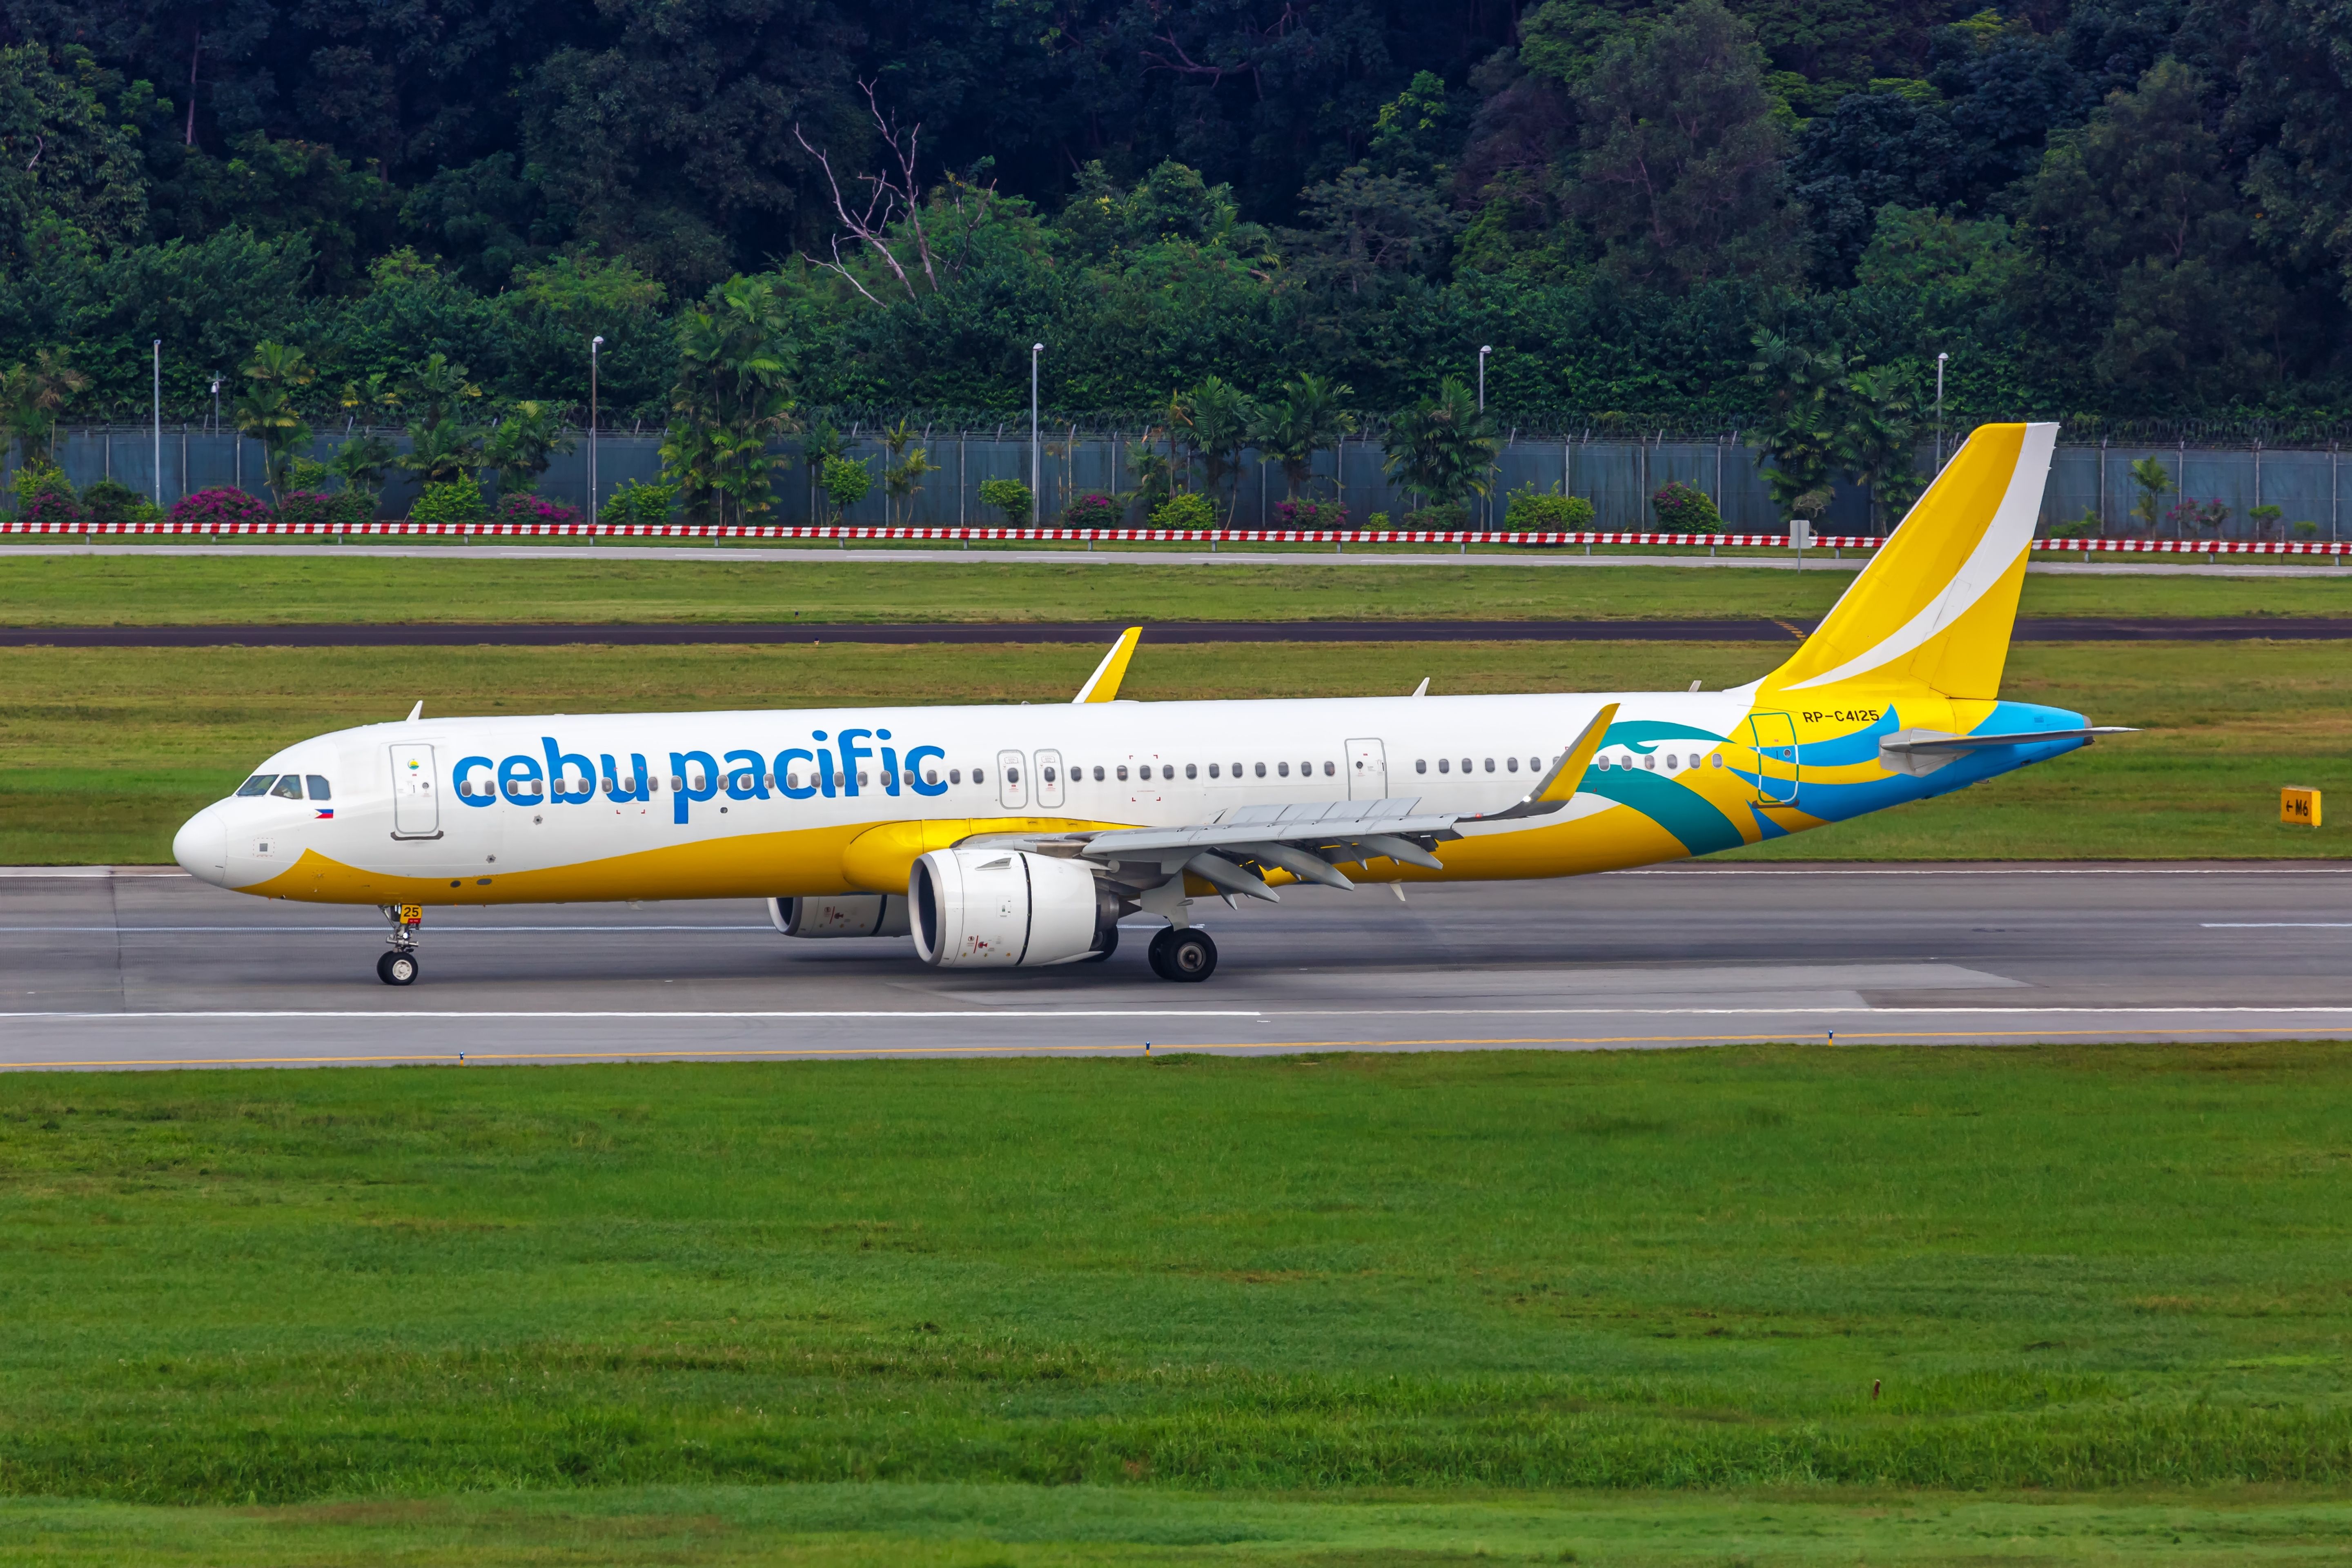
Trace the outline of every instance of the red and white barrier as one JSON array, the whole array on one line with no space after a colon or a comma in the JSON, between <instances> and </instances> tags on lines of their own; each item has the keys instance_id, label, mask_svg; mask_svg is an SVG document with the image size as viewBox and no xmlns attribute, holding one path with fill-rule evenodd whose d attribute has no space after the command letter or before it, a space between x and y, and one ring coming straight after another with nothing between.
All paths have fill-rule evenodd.
<instances>
[{"instance_id":1,"label":"red and white barrier","mask_svg":"<svg viewBox=\"0 0 2352 1568\"><path fill-rule=\"evenodd\" d=\"M1519 532L1495 531L1397 531L1230 529L1198 531L1142 529L764 525L528 523L435 524L399 521L362 524L264 522L211 524L163 521L108 523L0 521L0 535L241 537L445 537L476 539L546 538L717 540L1143 543L1190 546L1217 543L1503 545L1538 548L1603 544L1675 547L1792 548L1782 534L1694 534L1638 531ZM2123 539L2035 539L2035 551L2200 555L2342 555L2352 552L2352 542ZM1879 536L1813 536L1810 550L1874 549L1886 542Z\"/></svg>"}]
</instances>

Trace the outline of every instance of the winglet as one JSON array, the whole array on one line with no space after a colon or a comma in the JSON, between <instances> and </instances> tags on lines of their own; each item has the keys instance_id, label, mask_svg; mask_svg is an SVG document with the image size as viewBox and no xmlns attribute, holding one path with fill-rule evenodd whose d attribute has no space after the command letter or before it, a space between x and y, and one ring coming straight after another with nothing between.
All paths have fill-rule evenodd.
<instances>
[{"instance_id":1,"label":"winglet","mask_svg":"<svg viewBox=\"0 0 2352 1568\"><path fill-rule=\"evenodd\" d=\"M1577 794L1580 782L1617 714L1619 704L1604 704L1541 782L1522 800L1506 810L1466 820L1502 820L1549 814L1558 810Z\"/></svg>"},{"instance_id":2,"label":"winglet","mask_svg":"<svg viewBox=\"0 0 2352 1568\"><path fill-rule=\"evenodd\" d=\"M408 716L406 721L415 722L420 720L424 704L421 699L415 703Z\"/></svg>"},{"instance_id":3,"label":"winglet","mask_svg":"<svg viewBox=\"0 0 2352 1568\"><path fill-rule=\"evenodd\" d=\"M1129 664L1139 641L1141 626L1130 626L1123 632L1072 700L1074 704L1110 702L1116 699Z\"/></svg>"}]
</instances>

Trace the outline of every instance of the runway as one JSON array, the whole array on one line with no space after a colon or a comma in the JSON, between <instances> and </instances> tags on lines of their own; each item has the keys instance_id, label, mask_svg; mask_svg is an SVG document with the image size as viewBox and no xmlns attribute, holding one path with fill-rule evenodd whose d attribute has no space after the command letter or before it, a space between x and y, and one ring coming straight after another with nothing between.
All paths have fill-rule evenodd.
<instances>
[{"instance_id":1,"label":"runway","mask_svg":"<svg viewBox=\"0 0 2352 1568\"><path fill-rule=\"evenodd\" d=\"M1403 905L1381 889L1286 889L1280 906L1195 906L1223 950L1218 974L1200 986L1156 981L1142 960L1152 922L1138 921L1108 963L1045 970L939 972L918 965L906 941L799 942L779 936L751 900L427 911L420 984L393 990L373 976L384 930L372 910L255 901L170 872L45 870L0 872L0 1068L21 1068L713 1059L1317 1049L1659 1048L1763 1041L1934 1046L2178 1039L2233 1041L2352 1035L2352 865L2025 867L1688 866L1553 882L1413 889Z\"/></svg>"},{"instance_id":2,"label":"runway","mask_svg":"<svg viewBox=\"0 0 2352 1568\"><path fill-rule=\"evenodd\" d=\"M937 622L894 624L793 622L786 623L454 623L0 626L0 647L315 647L618 645L666 646L852 643L886 645L1104 644L1117 638L1127 623ZM1495 620L1353 620L1146 623L1143 642L1153 645L1286 642L1639 641L1800 641L1813 629L1810 622L1756 617L1738 619ZM2352 637L2352 617L2245 616L2023 617L2015 624L2014 641L2134 641L2339 640Z\"/></svg>"}]
</instances>

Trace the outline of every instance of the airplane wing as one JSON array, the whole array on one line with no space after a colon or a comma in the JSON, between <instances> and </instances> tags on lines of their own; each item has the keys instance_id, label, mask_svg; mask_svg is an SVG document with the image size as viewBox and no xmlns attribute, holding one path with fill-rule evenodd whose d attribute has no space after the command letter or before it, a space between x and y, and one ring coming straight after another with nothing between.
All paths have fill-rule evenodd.
<instances>
[{"instance_id":1,"label":"airplane wing","mask_svg":"<svg viewBox=\"0 0 2352 1568\"><path fill-rule=\"evenodd\" d=\"M1462 838L1459 823L1514 820L1556 813L1570 801L1617 711L1617 704L1606 704L1527 795L1508 808L1488 814L1421 813L1419 797L1236 806L1198 826L1102 830L1065 836L990 835L971 842L1016 840L1042 853L1059 853L1101 865L1118 880L1154 884L1187 872L1226 893L1280 901L1264 875L1277 868L1299 879L1346 889L1356 885L1339 867L1386 858L1431 869L1444 869L1435 845Z\"/></svg>"}]
</instances>

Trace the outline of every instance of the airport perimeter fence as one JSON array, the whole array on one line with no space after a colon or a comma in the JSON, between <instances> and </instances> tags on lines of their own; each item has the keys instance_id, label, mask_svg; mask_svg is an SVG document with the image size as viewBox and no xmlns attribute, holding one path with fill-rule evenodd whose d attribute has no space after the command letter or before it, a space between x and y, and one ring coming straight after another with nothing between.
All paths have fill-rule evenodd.
<instances>
[{"instance_id":1,"label":"airport perimeter fence","mask_svg":"<svg viewBox=\"0 0 2352 1568\"><path fill-rule=\"evenodd\" d=\"M2039 531L2089 518L2109 542L2336 542L2345 538L2352 470L2336 447L2060 444L2044 495ZM1785 536L1788 527L1771 500L1757 452L1728 432L1711 437L1573 436L1507 441L1498 457L1494 494L1471 507L1472 531L1499 530L1508 493L1526 487L1584 498L1594 505L1594 531L1572 542L1614 542L1655 527L1648 499L1671 479L1702 489L1716 502L1728 534ZM1002 478L1029 482L1032 453L1024 426L926 430L916 440L937 468L912 495L894 504L879 480L887 452L868 428L853 430L846 453L877 477L870 494L836 518L823 502L795 440L773 447L790 464L776 476L772 526L982 530L1005 520L978 499L982 483ZM170 505L194 491L227 485L266 498L263 447L254 439L188 426L164 428L159 444L151 426L88 426L60 431L57 456L78 489L107 477ZM1071 425L1040 444L1041 524L1050 525L1075 500L1135 489L1134 455L1145 431L1086 431ZM1377 513L1402 524L1414 500L1387 480L1378 442L1355 437L1318 456L1311 494L1345 504L1350 527L1361 531ZM599 503L625 481L659 481L658 432L601 432L593 445ZM1234 484L1232 530L1281 530L1286 481L1278 465L1248 453ZM1874 514L1868 490L1841 482L1815 533L1854 540L1885 533L1898 518ZM588 510L590 447L585 440L556 458L538 488L546 499ZM2170 483L2153 531L2133 514L2142 495L2130 467L2150 458L2162 464ZM397 474L380 496L379 517L403 519L418 493L414 478ZM2175 521L2170 515L2183 500L2205 509L2212 522ZM324 459L351 432L322 435L309 455ZM408 446L404 432L377 430L399 450ZM2282 509L2268 526L2252 514L2265 505ZM1932 471L1937 454L1923 446L1918 471Z\"/></svg>"}]
</instances>

